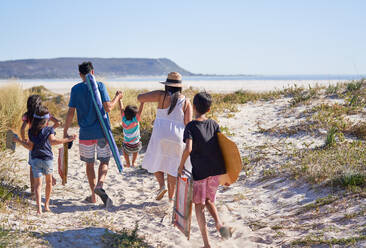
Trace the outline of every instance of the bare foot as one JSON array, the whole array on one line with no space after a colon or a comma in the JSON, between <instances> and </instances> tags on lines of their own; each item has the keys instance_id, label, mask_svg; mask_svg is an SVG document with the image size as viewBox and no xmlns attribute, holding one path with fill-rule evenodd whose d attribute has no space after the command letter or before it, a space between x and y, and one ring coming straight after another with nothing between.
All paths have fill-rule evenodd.
<instances>
[{"instance_id":1,"label":"bare foot","mask_svg":"<svg viewBox=\"0 0 366 248\"><path fill-rule=\"evenodd\" d=\"M37 210L37 215L41 215L42 214L42 210L40 209Z\"/></svg>"},{"instance_id":2,"label":"bare foot","mask_svg":"<svg viewBox=\"0 0 366 248\"><path fill-rule=\"evenodd\" d=\"M123 165L127 168L129 168L131 166L128 164Z\"/></svg>"},{"instance_id":3,"label":"bare foot","mask_svg":"<svg viewBox=\"0 0 366 248\"><path fill-rule=\"evenodd\" d=\"M94 198L93 196L89 196L84 199L85 202L90 203L96 203L96 199L94 194Z\"/></svg>"},{"instance_id":4,"label":"bare foot","mask_svg":"<svg viewBox=\"0 0 366 248\"><path fill-rule=\"evenodd\" d=\"M45 206L44 211L45 212L52 212L48 206Z\"/></svg>"}]
</instances>

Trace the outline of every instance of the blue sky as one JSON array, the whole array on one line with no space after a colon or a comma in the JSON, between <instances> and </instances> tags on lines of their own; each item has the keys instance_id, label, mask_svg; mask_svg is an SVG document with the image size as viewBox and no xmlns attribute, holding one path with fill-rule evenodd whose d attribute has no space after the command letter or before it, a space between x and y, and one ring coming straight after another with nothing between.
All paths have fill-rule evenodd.
<instances>
[{"instance_id":1,"label":"blue sky","mask_svg":"<svg viewBox=\"0 0 366 248\"><path fill-rule=\"evenodd\" d=\"M246 1L242 0L223 1L217 0L153 1L149 0L131 1L70 0L56 1L19 0L17 1L0 1L0 60L33 58L74 57L128 57L169 58L184 68L195 73L244 74L366 74L366 1L318 0L297 1L273 0Z\"/></svg>"}]
</instances>

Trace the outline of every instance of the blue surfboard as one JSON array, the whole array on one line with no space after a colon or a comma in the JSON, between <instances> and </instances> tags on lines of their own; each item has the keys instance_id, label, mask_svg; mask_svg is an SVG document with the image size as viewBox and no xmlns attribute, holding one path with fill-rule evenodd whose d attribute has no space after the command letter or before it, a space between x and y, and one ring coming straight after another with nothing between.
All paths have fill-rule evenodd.
<instances>
[{"instance_id":1,"label":"blue surfboard","mask_svg":"<svg viewBox=\"0 0 366 248\"><path fill-rule=\"evenodd\" d=\"M86 78L86 79L89 91L91 94L93 102L97 115L98 119L103 131L105 137L109 145L111 150L118 169L120 173L124 170L123 169L121 158L116 144L114 138L112 134L111 128L109 120L107 113L103 110L104 108L102 102L100 93L95 79L93 75L87 73Z\"/></svg>"}]
</instances>

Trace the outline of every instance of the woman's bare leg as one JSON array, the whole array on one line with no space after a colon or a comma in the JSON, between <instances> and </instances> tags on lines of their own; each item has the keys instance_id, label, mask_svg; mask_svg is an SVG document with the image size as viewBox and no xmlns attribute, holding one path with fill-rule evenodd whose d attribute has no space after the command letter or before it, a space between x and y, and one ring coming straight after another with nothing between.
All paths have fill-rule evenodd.
<instances>
[{"instance_id":1,"label":"woman's bare leg","mask_svg":"<svg viewBox=\"0 0 366 248\"><path fill-rule=\"evenodd\" d=\"M177 181L177 177L172 176L168 174L168 190L169 200L172 200L174 196L176 183Z\"/></svg>"},{"instance_id":2,"label":"woman's bare leg","mask_svg":"<svg viewBox=\"0 0 366 248\"><path fill-rule=\"evenodd\" d=\"M154 174L159 184L160 189L161 188L165 187L164 174L165 173L158 171L160 172L155 172Z\"/></svg>"}]
</instances>

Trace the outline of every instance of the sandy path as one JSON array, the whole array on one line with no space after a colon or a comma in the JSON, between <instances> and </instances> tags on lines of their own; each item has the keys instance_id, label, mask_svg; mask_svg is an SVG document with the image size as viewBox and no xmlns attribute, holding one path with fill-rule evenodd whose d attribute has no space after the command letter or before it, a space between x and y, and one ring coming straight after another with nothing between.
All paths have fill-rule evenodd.
<instances>
[{"instance_id":1,"label":"sandy path","mask_svg":"<svg viewBox=\"0 0 366 248\"><path fill-rule=\"evenodd\" d=\"M209 235L213 247L286 247L294 240L322 230L326 237L338 237L353 234L353 230L365 224L365 218L354 222L345 222L340 219L344 214L358 211L361 205L366 203L365 198L353 199L354 203L351 207L343 204L342 199L336 200L332 206L338 209L337 213L330 214L326 211L328 206L313 211L299 212L304 205L318 198L327 196L331 191L325 189L313 188L307 184L276 176L263 177L263 170L277 169L286 157L283 155L286 145L291 143L298 147L303 146L304 141L318 145L323 143L323 136L317 139L304 135L296 135L286 139L259 133L257 123L266 128L279 124L289 125L302 120L295 117L301 108L290 114L286 112L289 104L287 99L282 99L272 102L250 103L240 106L240 110L231 118L220 117L220 125L227 127L233 134L232 139L237 143L242 154L252 160L258 159L249 170L248 178L243 171L237 183L228 188L220 188L217 198L217 205L222 219L236 230L232 239L223 242L215 230L212 218L208 217ZM159 202L153 199L157 184L153 176L139 169L127 168L122 176L118 172L115 163L111 163L105 187L114 202L114 206L108 210L104 209L100 200L95 204L88 204L81 201L90 193L83 163L79 160L77 143L70 151L70 165L68 183L65 187L58 183L53 192L51 208L53 212L38 218L35 214L35 203L30 200L31 208L20 215L18 210L10 208L10 214L7 218L10 225L40 233L42 238L48 241L52 247L102 247L101 238L106 229L113 231L124 228L133 229L138 221L139 231L153 247L200 247L202 243L194 212L192 222L191 240L187 241L181 233L170 224L171 210L166 198ZM19 146L16 151L16 156L26 158L28 152ZM22 178L27 182L27 170L23 170ZM28 169L25 160L20 166ZM140 156L138 161L139 165L143 156ZM70 133L77 132L75 128Z\"/></svg>"}]
</instances>

